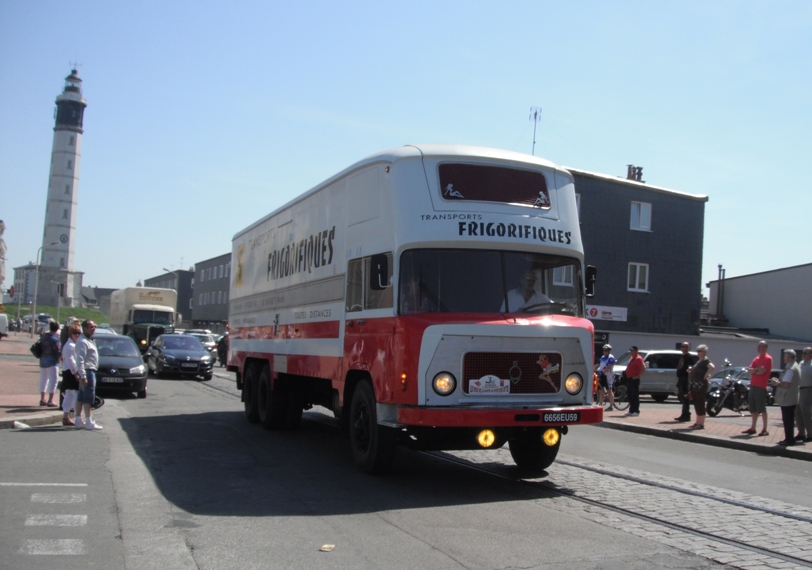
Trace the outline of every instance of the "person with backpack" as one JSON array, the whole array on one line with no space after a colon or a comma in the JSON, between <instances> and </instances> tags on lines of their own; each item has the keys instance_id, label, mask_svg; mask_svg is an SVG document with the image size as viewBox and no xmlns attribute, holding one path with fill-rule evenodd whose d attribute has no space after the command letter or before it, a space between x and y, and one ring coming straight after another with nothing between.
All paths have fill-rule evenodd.
<instances>
[{"instance_id":1,"label":"person with backpack","mask_svg":"<svg viewBox=\"0 0 812 570\"><path fill-rule=\"evenodd\" d=\"M55 391L59 372L59 364L61 353L61 346L59 338L57 334L59 331L59 324L52 320L49 324L49 331L43 333L40 342L42 350L40 358L40 390L41 398L39 406L58 407L53 401ZM46 392L48 396L48 400L46 401Z\"/></svg>"}]
</instances>

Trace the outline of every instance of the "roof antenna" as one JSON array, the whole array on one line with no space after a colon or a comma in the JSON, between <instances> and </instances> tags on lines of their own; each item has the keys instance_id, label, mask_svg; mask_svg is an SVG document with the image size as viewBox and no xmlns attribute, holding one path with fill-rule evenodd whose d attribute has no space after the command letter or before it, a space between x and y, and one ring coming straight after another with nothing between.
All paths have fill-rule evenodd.
<instances>
[{"instance_id":1,"label":"roof antenna","mask_svg":"<svg viewBox=\"0 0 812 570\"><path fill-rule=\"evenodd\" d=\"M536 126L540 120L541 116L542 108L540 107L530 107L530 115L529 119L534 122L534 127L533 140L532 151L531 153L534 157L534 152L536 141Z\"/></svg>"}]
</instances>

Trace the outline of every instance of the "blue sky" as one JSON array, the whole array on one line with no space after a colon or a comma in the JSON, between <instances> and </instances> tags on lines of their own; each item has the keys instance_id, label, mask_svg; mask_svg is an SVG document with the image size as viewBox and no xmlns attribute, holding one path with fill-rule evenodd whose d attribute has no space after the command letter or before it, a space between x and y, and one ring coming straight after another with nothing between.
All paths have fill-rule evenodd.
<instances>
[{"instance_id":1,"label":"blue sky","mask_svg":"<svg viewBox=\"0 0 812 570\"><path fill-rule=\"evenodd\" d=\"M530 106L543 108L535 153L563 165L624 177L627 163L643 166L647 183L707 196L702 283L717 277L717 264L724 264L728 277L810 262L810 222L802 199L812 180L810 142L812 123L812 3L805 1L761 2L542 2L416 1L404 2L158 2L37 1L0 3L0 218L6 222L7 288L15 267L33 261L41 243L52 138L54 100L76 60L86 99L74 267L85 272L84 285L119 287L225 253L234 233L343 168L376 151L411 143L461 143L531 152Z\"/></svg>"}]
</instances>

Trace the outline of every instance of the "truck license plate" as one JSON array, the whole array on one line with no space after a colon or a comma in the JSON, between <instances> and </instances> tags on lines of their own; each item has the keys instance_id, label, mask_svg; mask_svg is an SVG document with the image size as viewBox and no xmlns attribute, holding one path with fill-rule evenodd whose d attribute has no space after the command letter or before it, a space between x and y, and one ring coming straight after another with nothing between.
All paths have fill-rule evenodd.
<instances>
[{"instance_id":1,"label":"truck license plate","mask_svg":"<svg viewBox=\"0 0 812 570\"><path fill-rule=\"evenodd\" d=\"M123 378L115 377L103 377L101 382L108 383L123 383Z\"/></svg>"},{"instance_id":2,"label":"truck license plate","mask_svg":"<svg viewBox=\"0 0 812 570\"><path fill-rule=\"evenodd\" d=\"M543 421L546 423L576 423L580 421L580 412L552 412L543 414Z\"/></svg>"}]
</instances>

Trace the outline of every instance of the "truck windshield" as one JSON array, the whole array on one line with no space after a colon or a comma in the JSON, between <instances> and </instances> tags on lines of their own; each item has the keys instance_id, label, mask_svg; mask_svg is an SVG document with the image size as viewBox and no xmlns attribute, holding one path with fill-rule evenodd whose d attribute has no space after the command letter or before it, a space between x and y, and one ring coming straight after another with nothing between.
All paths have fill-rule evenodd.
<instances>
[{"instance_id":1,"label":"truck windshield","mask_svg":"<svg viewBox=\"0 0 812 570\"><path fill-rule=\"evenodd\" d=\"M146 323L167 325L173 323L173 313L169 312L148 310L139 309L133 311L133 324L142 324Z\"/></svg>"},{"instance_id":2,"label":"truck windshield","mask_svg":"<svg viewBox=\"0 0 812 570\"><path fill-rule=\"evenodd\" d=\"M533 253L485 250L455 250L420 249L403 252L400 262L399 291L399 314L438 312L555 314L583 316L581 267L579 260L568 257Z\"/></svg>"}]
</instances>

